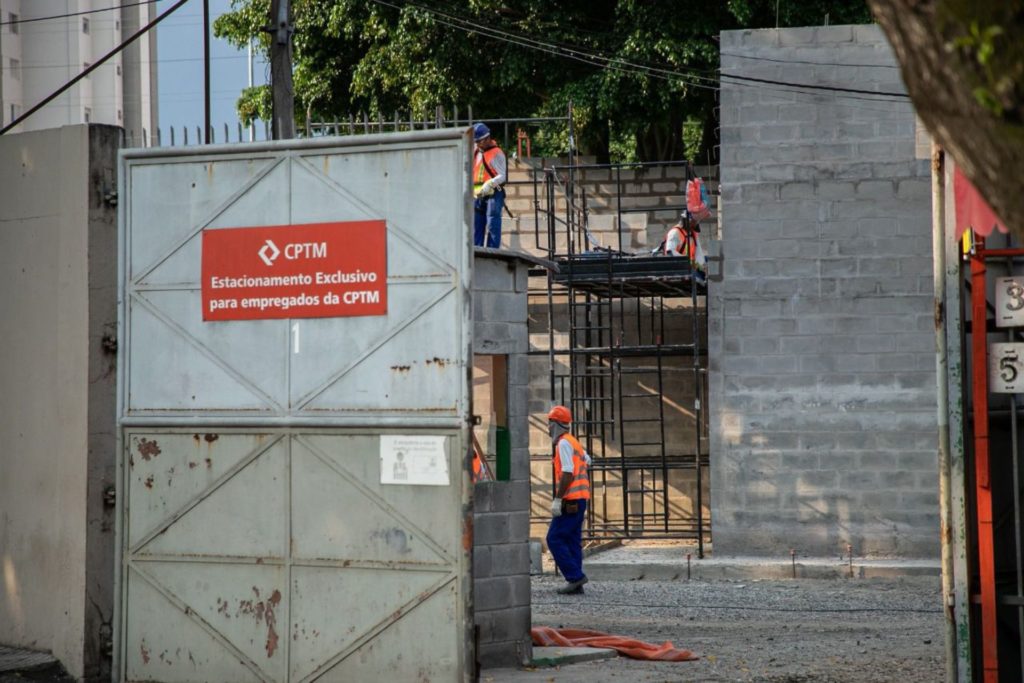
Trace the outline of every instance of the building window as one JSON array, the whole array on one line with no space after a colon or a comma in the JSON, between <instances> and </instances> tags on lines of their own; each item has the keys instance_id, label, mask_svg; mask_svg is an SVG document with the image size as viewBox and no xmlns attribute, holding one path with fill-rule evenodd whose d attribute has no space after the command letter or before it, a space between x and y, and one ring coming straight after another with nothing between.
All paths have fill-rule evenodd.
<instances>
[{"instance_id":1,"label":"building window","mask_svg":"<svg viewBox=\"0 0 1024 683\"><path fill-rule=\"evenodd\" d=\"M9 70L11 77L15 80L21 80L21 65L20 60L13 58L9 58Z\"/></svg>"},{"instance_id":2,"label":"building window","mask_svg":"<svg viewBox=\"0 0 1024 683\"><path fill-rule=\"evenodd\" d=\"M87 107L84 107L83 112L84 123L90 123L91 117L91 108Z\"/></svg>"},{"instance_id":3,"label":"building window","mask_svg":"<svg viewBox=\"0 0 1024 683\"><path fill-rule=\"evenodd\" d=\"M116 65L116 74L119 76L123 75L122 74L122 68L120 64Z\"/></svg>"},{"instance_id":4,"label":"building window","mask_svg":"<svg viewBox=\"0 0 1024 683\"><path fill-rule=\"evenodd\" d=\"M123 116L122 114L122 110L118 109L117 112L117 117L118 121L122 121Z\"/></svg>"},{"instance_id":5,"label":"building window","mask_svg":"<svg viewBox=\"0 0 1024 683\"><path fill-rule=\"evenodd\" d=\"M82 21L82 32L86 34L90 34L90 25L89 18L83 16Z\"/></svg>"},{"instance_id":6,"label":"building window","mask_svg":"<svg viewBox=\"0 0 1024 683\"><path fill-rule=\"evenodd\" d=\"M88 70L91 65L89 62L83 62L83 71L84 71ZM86 78L89 78L89 76L86 76Z\"/></svg>"},{"instance_id":7,"label":"building window","mask_svg":"<svg viewBox=\"0 0 1024 683\"><path fill-rule=\"evenodd\" d=\"M10 106L11 122L17 119L19 112L20 114L18 105L12 103Z\"/></svg>"},{"instance_id":8,"label":"building window","mask_svg":"<svg viewBox=\"0 0 1024 683\"><path fill-rule=\"evenodd\" d=\"M115 20L115 29L116 31L120 31L121 28L119 20Z\"/></svg>"},{"instance_id":9,"label":"building window","mask_svg":"<svg viewBox=\"0 0 1024 683\"><path fill-rule=\"evenodd\" d=\"M19 33L19 15L14 13L8 13L8 21L10 32L11 33L15 34Z\"/></svg>"}]
</instances>

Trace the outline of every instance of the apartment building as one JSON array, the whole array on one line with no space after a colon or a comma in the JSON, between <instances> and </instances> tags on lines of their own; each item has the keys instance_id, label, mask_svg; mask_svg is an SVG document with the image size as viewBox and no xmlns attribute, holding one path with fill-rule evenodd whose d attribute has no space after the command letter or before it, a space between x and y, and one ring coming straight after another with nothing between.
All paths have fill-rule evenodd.
<instances>
[{"instance_id":1,"label":"apartment building","mask_svg":"<svg viewBox=\"0 0 1024 683\"><path fill-rule=\"evenodd\" d=\"M112 0L0 0L0 123L7 124L98 60L156 16L155 4ZM30 131L90 122L121 126L137 137L147 138L157 126L156 31L142 37L16 128L15 131Z\"/></svg>"}]
</instances>

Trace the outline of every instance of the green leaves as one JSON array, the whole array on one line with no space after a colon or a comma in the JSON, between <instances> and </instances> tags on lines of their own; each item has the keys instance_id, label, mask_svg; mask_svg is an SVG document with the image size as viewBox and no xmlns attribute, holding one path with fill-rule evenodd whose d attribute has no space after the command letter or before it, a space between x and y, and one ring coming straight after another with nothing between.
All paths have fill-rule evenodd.
<instances>
[{"instance_id":1,"label":"green leaves","mask_svg":"<svg viewBox=\"0 0 1024 683\"><path fill-rule=\"evenodd\" d=\"M776 0L730 0L726 2L615 0L412 0L293 0L294 42L294 83L297 113L315 120L336 120L365 112L371 119L391 119L394 112L429 119L437 107L472 107L475 118L486 120L525 117L564 117L571 101L582 152L602 159L641 160L676 158L712 147L714 123L718 60L717 36L721 30L774 24ZM232 11L215 21L214 33L242 48L253 38L266 53L269 0L232 0ZM868 17L863 0L788 0L784 3L787 22L813 17L814 24L829 10L835 23L848 16ZM534 154L564 154L568 136L563 122L531 127ZM238 99L240 116L267 116L268 92L255 88Z\"/></svg>"}]
</instances>

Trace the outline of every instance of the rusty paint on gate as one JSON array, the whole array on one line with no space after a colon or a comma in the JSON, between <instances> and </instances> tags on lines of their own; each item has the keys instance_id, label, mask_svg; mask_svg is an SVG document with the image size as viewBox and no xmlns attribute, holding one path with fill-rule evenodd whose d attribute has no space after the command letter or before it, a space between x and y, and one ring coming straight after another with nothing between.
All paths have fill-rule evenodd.
<instances>
[{"instance_id":1,"label":"rusty paint on gate","mask_svg":"<svg viewBox=\"0 0 1024 683\"><path fill-rule=\"evenodd\" d=\"M138 441L137 449L140 455L144 460L148 461L161 454L161 450L155 439L153 440L148 440L143 438Z\"/></svg>"}]
</instances>

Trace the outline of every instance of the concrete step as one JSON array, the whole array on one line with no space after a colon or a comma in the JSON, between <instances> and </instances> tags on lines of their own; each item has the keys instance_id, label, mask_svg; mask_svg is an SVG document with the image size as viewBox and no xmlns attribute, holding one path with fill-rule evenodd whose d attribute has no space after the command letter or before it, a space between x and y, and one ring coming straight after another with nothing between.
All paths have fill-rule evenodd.
<instances>
[{"instance_id":1,"label":"concrete step","mask_svg":"<svg viewBox=\"0 0 1024 683\"><path fill-rule=\"evenodd\" d=\"M602 660L613 659L618 656L618 652L613 649L581 647L540 647L536 646L532 648L533 652L531 666L538 667L557 667L568 664Z\"/></svg>"},{"instance_id":2,"label":"concrete step","mask_svg":"<svg viewBox=\"0 0 1024 683\"><path fill-rule=\"evenodd\" d=\"M794 564L793 558L731 557L697 559L696 548L666 546L658 547L625 546L595 554L585 562L586 572L591 581L608 580L707 580L729 579L739 580L808 578L821 579L896 579L902 577L941 577L941 568L938 558L904 559L872 559L854 558L852 564L846 559L797 557ZM688 552L691 557L688 564L686 556Z\"/></svg>"}]
</instances>

